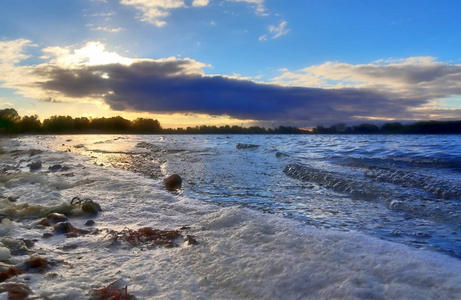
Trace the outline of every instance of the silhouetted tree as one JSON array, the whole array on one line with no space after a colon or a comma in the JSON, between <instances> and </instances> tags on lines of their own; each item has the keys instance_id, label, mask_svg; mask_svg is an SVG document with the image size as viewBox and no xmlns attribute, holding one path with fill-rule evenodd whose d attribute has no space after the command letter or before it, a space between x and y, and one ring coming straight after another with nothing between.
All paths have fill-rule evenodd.
<instances>
[{"instance_id":1,"label":"silhouetted tree","mask_svg":"<svg viewBox=\"0 0 461 300\"><path fill-rule=\"evenodd\" d=\"M404 125L400 123L396 122L392 123L388 123L384 124L381 128L381 132L384 133L403 133L404 131Z\"/></svg>"},{"instance_id":2,"label":"silhouetted tree","mask_svg":"<svg viewBox=\"0 0 461 300\"><path fill-rule=\"evenodd\" d=\"M8 108L0 110L0 133L14 133L18 132L19 128L18 127L18 122L20 121L20 117L16 110L12 108Z\"/></svg>"},{"instance_id":3,"label":"silhouetted tree","mask_svg":"<svg viewBox=\"0 0 461 300\"><path fill-rule=\"evenodd\" d=\"M85 133L90 131L91 127L91 123L89 119L85 117L74 118L74 127L76 132L81 133Z\"/></svg>"},{"instance_id":4,"label":"silhouetted tree","mask_svg":"<svg viewBox=\"0 0 461 300\"><path fill-rule=\"evenodd\" d=\"M359 124L361 125L353 126L353 131L354 133L365 134L374 134L379 133L380 130L378 126L371 124Z\"/></svg>"},{"instance_id":5,"label":"silhouetted tree","mask_svg":"<svg viewBox=\"0 0 461 300\"><path fill-rule=\"evenodd\" d=\"M22 133L39 133L41 130L42 124L38 117L38 115L34 115L32 116L26 116L22 117L19 123L19 131Z\"/></svg>"},{"instance_id":6,"label":"silhouetted tree","mask_svg":"<svg viewBox=\"0 0 461 300\"><path fill-rule=\"evenodd\" d=\"M161 126L159 121L157 120L143 118L139 118L131 122L131 128L132 128L134 132L141 133L159 133L161 130Z\"/></svg>"},{"instance_id":7,"label":"silhouetted tree","mask_svg":"<svg viewBox=\"0 0 461 300\"><path fill-rule=\"evenodd\" d=\"M75 131L74 122L73 118L69 116L53 116L48 119L43 120L43 128L44 132L51 133L72 133Z\"/></svg>"}]
</instances>

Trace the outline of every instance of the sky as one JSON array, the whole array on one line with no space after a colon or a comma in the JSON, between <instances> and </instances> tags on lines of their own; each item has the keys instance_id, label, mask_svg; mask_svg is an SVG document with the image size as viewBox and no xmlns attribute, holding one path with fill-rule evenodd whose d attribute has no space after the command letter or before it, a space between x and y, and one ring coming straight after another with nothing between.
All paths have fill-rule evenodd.
<instances>
[{"instance_id":1,"label":"sky","mask_svg":"<svg viewBox=\"0 0 461 300\"><path fill-rule=\"evenodd\" d=\"M73 117L109 117L119 115L128 119L147 117L158 119L164 127L181 127L201 125L258 125L268 127L282 125L305 127L343 123L411 122L421 120L461 120L461 3L457 0L321 0L47 0L0 0L0 109L12 107L22 116L37 114L42 120L54 115L69 115Z\"/></svg>"}]
</instances>

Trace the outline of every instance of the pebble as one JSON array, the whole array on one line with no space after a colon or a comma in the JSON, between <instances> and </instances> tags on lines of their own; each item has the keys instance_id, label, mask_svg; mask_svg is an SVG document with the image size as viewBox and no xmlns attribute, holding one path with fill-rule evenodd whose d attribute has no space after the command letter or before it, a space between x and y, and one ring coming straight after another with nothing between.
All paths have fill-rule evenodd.
<instances>
[{"instance_id":1,"label":"pebble","mask_svg":"<svg viewBox=\"0 0 461 300\"><path fill-rule=\"evenodd\" d=\"M44 233L42 236L42 238L48 239L49 238L53 237L54 235L52 233L46 232L48 233Z\"/></svg>"},{"instance_id":2,"label":"pebble","mask_svg":"<svg viewBox=\"0 0 461 300\"><path fill-rule=\"evenodd\" d=\"M60 222L53 226L54 230L55 231L61 233L67 233L72 232L74 231L74 227L68 222Z\"/></svg>"},{"instance_id":3,"label":"pebble","mask_svg":"<svg viewBox=\"0 0 461 300\"><path fill-rule=\"evenodd\" d=\"M52 223L55 224L55 223L64 222L68 220L68 219L64 214L56 213L51 213L45 218L48 220Z\"/></svg>"},{"instance_id":4,"label":"pebble","mask_svg":"<svg viewBox=\"0 0 461 300\"><path fill-rule=\"evenodd\" d=\"M42 163L41 161L38 161L34 162L30 164L29 165L30 170L32 171L40 169L42 167Z\"/></svg>"},{"instance_id":5,"label":"pebble","mask_svg":"<svg viewBox=\"0 0 461 300\"><path fill-rule=\"evenodd\" d=\"M87 226L93 226L95 223L95 221L90 219L91 220L87 220L85 224Z\"/></svg>"},{"instance_id":6,"label":"pebble","mask_svg":"<svg viewBox=\"0 0 461 300\"><path fill-rule=\"evenodd\" d=\"M181 187L182 183L182 179L178 174L174 174L164 179L164 184L167 190L172 191L173 191Z\"/></svg>"},{"instance_id":7,"label":"pebble","mask_svg":"<svg viewBox=\"0 0 461 300\"><path fill-rule=\"evenodd\" d=\"M62 169L62 165L58 164L51 166L48 168L50 171L57 171Z\"/></svg>"}]
</instances>

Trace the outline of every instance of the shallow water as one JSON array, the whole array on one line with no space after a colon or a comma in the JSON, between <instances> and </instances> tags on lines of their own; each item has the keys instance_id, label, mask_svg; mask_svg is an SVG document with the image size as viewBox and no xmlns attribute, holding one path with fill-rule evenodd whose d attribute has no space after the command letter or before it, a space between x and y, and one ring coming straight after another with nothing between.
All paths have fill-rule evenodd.
<instances>
[{"instance_id":1,"label":"shallow water","mask_svg":"<svg viewBox=\"0 0 461 300\"><path fill-rule=\"evenodd\" d=\"M65 205L74 197L90 197L101 204L103 211L95 220L97 228L118 230L146 226L163 229L173 229L190 224L189 233L197 236L198 246L181 245L173 249L133 249L127 246L106 248L108 238L84 236L68 239L56 236L48 240L41 239L42 229L31 228L35 216L23 217L4 229L3 235L38 238L37 247L55 259L66 259L73 267L58 266L54 272L81 282L58 281L33 275L29 282L44 296L63 297L84 295L90 289L121 279L133 294L142 298L182 297L189 298L289 298L329 299L337 297L349 299L389 298L454 299L460 294L461 239L460 226L461 136L204 136L144 136L92 135L88 136L33 136L1 141L3 150L0 189L2 197L19 197L15 203L16 215L23 203L31 203L48 207ZM172 195L162 189L162 178L173 173L179 173L184 180L182 189ZM43 168L32 172L27 165L39 159ZM68 167L66 171L51 172L47 168L56 164ZM12 211L11 203L5 200L0 209L5 214ZM82 217L71 220L75 227L83 227L86 219ZM75 250L55 251L69 244L76 245Z\"/></svg>"}]
</instances>

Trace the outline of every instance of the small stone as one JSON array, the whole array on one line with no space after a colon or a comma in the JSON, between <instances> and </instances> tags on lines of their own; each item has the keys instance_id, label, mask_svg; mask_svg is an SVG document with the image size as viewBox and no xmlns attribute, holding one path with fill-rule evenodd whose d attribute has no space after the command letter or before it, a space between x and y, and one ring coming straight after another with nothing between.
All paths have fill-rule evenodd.
<instances>
[{"instance_id":1,"label":"small stone","mask_svg":"<svg viewBox=\"0 0 461 300\"><path fill-rule=\"evenodd\" d=\"M40 169L42 167L42 163L41 161L38 161L34 162L30 164L29 165L30 170L32 171Z\"/></svg>"},{"instance_id":2,"label":"small stone","mask_svg":"<svg viewBox=\"0 0 461 300\"><path fill-rule=\"evenodd\" d=\"M82 211L86 213L93 214L97 214L97 213L102 211L101 206L97 203L91 200L82 204Z\"/></svg>"},{"instance_id":3,"label":"small stone","mask_svg":"<svg viewBox=\"0 0 461 300\"><path fill-rule=\"evenodd\" d=\"M44 233L42 236L42 238L46 239L50 238L54 236L52 233L46 232L48 233Z\"/></svg>"},{"instance_id":4,"label":"small stone","mask_svg":"<svg viewBox=\"0 0 461 300\"><path fill-rule=\"evenodd\" d=\"M164 179L164 184L166 189L170 191L173 191L177 189L181 188L182 183L182 179L178 174L174 174Z\"/></svg>"},{"instance_id":5,"label":"small stone","mask_svg":"<svg viewBox=\"0 0 461 300\"><path fill-rule=\"evenodd\" d=\"M11 196L7 197L7 200L10 202L17 202L17 201L19 197L16 197Z\"/></svg>"},{"instance_id":6,"label":"small stone","mask_svg":"<svg viewBox=\"0 0 461 300\"><path fill-rule=\"evenodd\" d=\"M3 282L10 278L10 275L8 273L4 272L0 272L0 282Z\"/></svg>"},{"instance_id":7,"label":"small stone","mask_svg":"<svg viewBox=\"0 0 461 300\"><path fill-rule=\"evenodd\" d=\"M51 222L49 223L57 224L55 223L64 222L68 220L68 219L64 214L56 213L51 213L45 218Z\"/></svg>"},{"instance_id":8,"label":"small stone","mask_svg":"<svg viewBox=\"0 0 461 300\"><path fill-rule=\"evenodd\" d=\"M74 227L68 222L58 222L54 227L54 231L61 233L67 233L72 232L74 231Z\"/></svg>"},{"instance_id":9,"label":"small stone","mask_svg":"<svg viewBox=\"0 0 461 300\"><path fill-rule=\"evenodd\" d=\"M62 169L62 165L58 164L51 166L48 168L50 171L58 171Z\"/></svg>"},{"instance_id":10,"label":"small stone","mask_svg":"<svg viewBox=\"0 0 461 300\"><path fill-rule=\"evenodd\" d=\"M76 232L75 231L71 232L68 232L66 235L67 238L75 238L79 236L80 235Z\"/></svg>"},{"instance_id":11,"label":"small stone","mask_svg":"<svg viewBox=\"0 0 461 300\"><path fill-rule=\"evenodd\" d=\"M85 224L87 226L93 226L95 223L95 221L90 219L91 220L87 220Z\"/></svg>"},{"instance_id":12,"label":"small stone","mask_svg":"<svg viewBox=\"0 0 461 300\"><path fill-rule=\"evenodd\" d=\"M190 235L187 235L185 240L188 244L189 245L198 245L198 243L194 236Z\"/></svg>"},{"instance_id":13,"label":"small stone","mask_svg":"<svg viewBox=\"0 0 461 300\"><path fill-rule=\"evenodd\" d=\"M52 225L51 224L49 220L47 219L43 219L37 224L39 225L48 227Z\"/></svg>"},{"instance_id":14,"label":"small stone","mask_svg":"<svg viewBox=\"0 0 461 300\"><path fill-rule=\"evenodd\" d=\"M36 240L34 240L24 239L23 241L26 247L29 249L34 247Z\"/></svg>"}]
</instances>

